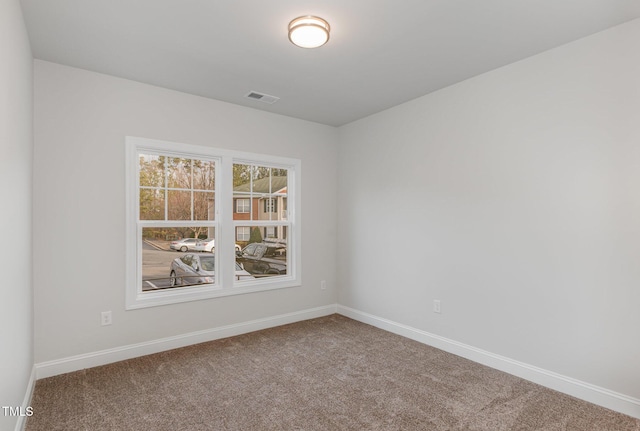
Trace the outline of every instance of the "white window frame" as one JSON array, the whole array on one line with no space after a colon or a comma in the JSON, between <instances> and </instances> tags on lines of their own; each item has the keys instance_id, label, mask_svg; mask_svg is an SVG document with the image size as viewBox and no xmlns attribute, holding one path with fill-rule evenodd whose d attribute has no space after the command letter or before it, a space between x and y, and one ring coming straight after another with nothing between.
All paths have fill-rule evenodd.
<instances>
[{"instance_id":1,"label":"white window frame","mask_svg":"<svg viewBox=\"0 0 640 431\"><path fill-rule=\"evenodd\" d=\"M301 212L301 190L301 161L297 159L236 151L211 147L170 142L128 136L125 140L126 158L126 219L125 266L126 274L125 307L129 310L268 290L301 286L301 223L299 219ZM228 253L216 252L216 283L155 291L142 291L142 227L153 225L154 221L139 221L138 153L160 153L193 159L204 158L216 161L215 221L188 221L162 222L179 226L210 224L216 229L216 251L229 249ZM233 219L233 163L248 163L288 170L288 227L287 274L282 276L262 278L240 283L235 283L235 260L234 247L236 240L236 226L255 224Z\"/></svg>"}]
</instances>

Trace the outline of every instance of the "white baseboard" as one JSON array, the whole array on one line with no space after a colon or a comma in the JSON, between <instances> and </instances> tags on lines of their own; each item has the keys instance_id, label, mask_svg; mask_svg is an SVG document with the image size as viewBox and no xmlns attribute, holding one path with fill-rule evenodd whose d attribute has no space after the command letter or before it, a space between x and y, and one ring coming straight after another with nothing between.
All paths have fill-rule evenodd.
<instances>
[{"instance_id":1,"label":"white baseboard","mask_svg":"<svg viewBox=\"0 0 640 431\"><path fill-rule=\"evenodd\" d=\"M344 306L338 305L337 312L347 317L437 348L522 378L552 389L624 414L640 419L640 399L635 398L565 376L486 351L411 327Z\"/></svg>"},{"instance_id":2,"label":"white baseboard","mask_svg":"<svg viewBox=\"0 0 640 431\"><path fill-rule=\"evenodd\" d=\"M151 341L84 354L35 364L36 376L39 379L111 363L200 343L243 334L255 331L333 314L337 312L337 304L320 307L225 326L209 329Z\"/></svg>"},{"instance_id":3,"label":"white baseboard","mask_svg":"<svg viewBox=\"0 0 640 431\"><path fill-rule=\"evenodd\" d=\"M26 411L27 407L30 407L35 386L36 376L36 369L35 364L32 369L26 390L25 396L22 403L22 407L23 411ZM27 416L19 416L15 427L15 431L23 431L26 425Z\"/></svg>"}]
</instances>

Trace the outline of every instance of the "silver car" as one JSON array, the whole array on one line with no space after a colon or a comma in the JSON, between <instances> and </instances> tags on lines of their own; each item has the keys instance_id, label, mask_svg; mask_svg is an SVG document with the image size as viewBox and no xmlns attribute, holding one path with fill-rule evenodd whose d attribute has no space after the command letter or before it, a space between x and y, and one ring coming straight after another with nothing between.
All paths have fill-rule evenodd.
<instances>
[{"instance_id":1,"label":"silver car","mask_svg":"<svg viewBox=\"0 0 640 431\"><path fill-rule=\"evenodd\" d=\"M195 238L187 238L171 242L170 249L183 252L192 251L204 251L205 242L199 239Z\"/></svg>"},{"instance_id":2,"label":"silver car","mask_svg":"<svg viewBox=\"0 0 640 431\"><path fill-rule=\"evenodd\" d=\"M170 283L172 287L193 285L200 284L214 283L215 279L215 256L211 254L196 254L188 253L181 257L173 260L171 264ZM254 277L242 268L241 264L235 262L235 275L237 280L245 280Z\"/></svg>"}]
</instances>

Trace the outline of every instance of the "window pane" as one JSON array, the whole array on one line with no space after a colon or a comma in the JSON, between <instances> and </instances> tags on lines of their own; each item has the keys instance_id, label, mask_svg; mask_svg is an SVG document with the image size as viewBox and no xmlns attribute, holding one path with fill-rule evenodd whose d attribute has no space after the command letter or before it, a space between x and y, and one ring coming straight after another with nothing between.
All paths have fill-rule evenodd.
<instances>
[{"instance_id":1,"label":"window pane","mask_svg":"<svg viewBox=\"0 0 640 431\"><path fill-rule=\"evenodd\" d=\"M193 192L194 200L194 220L215 220L214 193L198 192Z\"/></svg>"},{"instance_id":2,"label":"window pane","mask_svg":"<svg viewBox=\"0 0 640 431\"><path fill-rule=\"evenodd\" d=\"M167 196L168 200L168 220L192 220L191 191L184 191L168 190Z\"/></svg>"},{"instance_id":3,"label":"window pane","mask_svg":"<svg viewBox=\"0 0 640 431\"><path fill-rule=\"evenodd\" d=\"M252 165L240 164L237 163L233 165L233 184L234 188L244 185L248 185L252 176ZM248 187L243 191L247 192L250 191Z\"/></svg>"},{"instance_id":4,"label":"window pane","mask_svg":"<svg viewBox=\"0 0 640 431\"><path fill-rule=\"evenodd\" d=\"M193 188L200 190L214 190L215 186L215 163L211 161L201 160L193 160Z\"/></svg>"},{"instance_id":5,"label":"window pane","mask_svg":"<svg viewBox=\"0 0 640 431\"><path fill-rule=\"evenodd\" d=\"M163 189L140 189L139 198L140 220L164 220L165 216L165 197Z\"/></svg>"},{"instance_id":6,"label":"window pane","mask_svg":"<svg viewBox=\"0 0 640 431\"><path fill-rule=\"evenodd\" d=\"M158 187L164 187L165 156L141 154L139 156L139 186Z\"/></svg>"},{"instance_id":7,"label":"window pane","mask_svg":"<svg viewBox=\"0 0 640 431\"><path fill-rule=\"evenodd\" d=\"M287 220L288 183L287 171L283 169L272 169L271 188L271 194L267 199L268 205L268 209L272 211L268 215L268 220Z\"/></svg>"},{"instance_id":8,"label":"window pane","mask_svg":"<svg viewBox=\"0 0 640 431\"><path fill-rule=\"evenodd\" d=\"M213 245L212 239L216 236L214 227L199 227L157 228L142 228L142 291L148 291L183 287L188 285L209 284L215 282L214 262Z\"/></svg>"},{"instance_id":9,"label":"window pane","mask_svg":"<svg viewBox=\"0 0 640 431\"><path fill-rule=\"evenodd\" d=\"M167 160L167 164L168 188L175 188L190 189L192 184L191 177L191 159L168 157Z\"/></svg>"},{"instance_id":10,"label":"window pane","mask_svg":"<svg viewBox=\"0 0 640 431\"><path fill-rule=\"evenodd\" d=\"M238 226L236 233L241 232L248 233L249 237L247 241L241 241L239 237L237 242L243 249L237 256L236 261L242 265L243 269L256 278L262 278L288 275L287 266L287 254L288 242L285 238L286 234L286 226Z\"/></svg>"}]
</instances>

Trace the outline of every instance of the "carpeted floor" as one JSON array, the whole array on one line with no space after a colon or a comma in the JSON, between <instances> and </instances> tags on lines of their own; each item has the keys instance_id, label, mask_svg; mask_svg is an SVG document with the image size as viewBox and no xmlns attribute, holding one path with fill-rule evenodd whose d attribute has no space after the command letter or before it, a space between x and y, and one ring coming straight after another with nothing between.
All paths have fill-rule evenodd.
<instances>
[{"instance_id":1,"label":"carpeted floor","mask_svg":"<svg viewBox=\"0 0 640 431\"><path fill-rule=\"evenodd\" d=\"M44 379L37 381L32 404L35 413L27 422L26 430L155 430L260 430L543 430L547 431L566 430L592 431L626 430L640 431L640 421L582 401L419 343L337 315L320 318Z\"/></svg>"}]
</instances>

